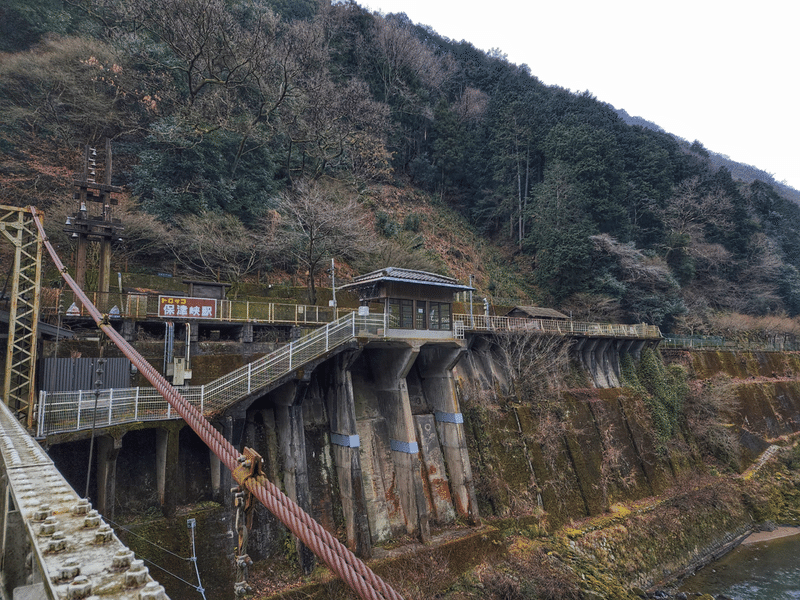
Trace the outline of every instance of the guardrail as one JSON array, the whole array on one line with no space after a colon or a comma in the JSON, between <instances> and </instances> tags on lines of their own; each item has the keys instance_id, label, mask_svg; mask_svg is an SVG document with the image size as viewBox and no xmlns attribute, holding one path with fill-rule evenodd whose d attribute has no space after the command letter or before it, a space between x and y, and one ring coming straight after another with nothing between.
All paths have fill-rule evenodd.
<instances>
[{"instance_id":1,"label":"guardrail","mask_svg":"<svg viewBox=\"0 0 800 600\"><path fill-rule=\"evenodd\" d=\"M725 338L717 336L665 336L661 346L664 348L686 348L691 349L718 348L725 346Z\"/></svg>"},{"instance_id":2,"label":"guardrail","mask_svg":"<svg viewBox=\"0 0 800 600\"><path fill-rule=\"evenodd\" d=\"M561 320L536 319L516 317L507 317L461 314L454 314L452 319L464 322L465 329L473 331L516 331L523 330L573 336L591 336L629 338L658 339L663 338L658 326L643 324L610 324Z\"/></svg>"},{"instance_id":3,"label":"guardrail","mask_svg":"<svg viewBox=\"0 0 800 600\"><path fill-rule=\"evenodd\" d=\"M363 335L382 335L386 330L385 314L360 315L351 313L257 360L252 362L205 385L179 387L183 397L205 415L218 413L250 394L265 387L302 366L353 339ZM49 434L134 422L180 418L155 388L137 388L99 390L95 391L39 392L37 436L41 438Z\"/></svg>"}]
</instances>

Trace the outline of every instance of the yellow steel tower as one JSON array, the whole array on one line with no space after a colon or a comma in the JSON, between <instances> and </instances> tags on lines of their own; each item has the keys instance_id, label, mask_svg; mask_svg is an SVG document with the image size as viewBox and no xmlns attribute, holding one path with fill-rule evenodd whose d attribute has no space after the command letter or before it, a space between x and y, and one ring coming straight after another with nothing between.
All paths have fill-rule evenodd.
<instances>
[{"instance_id":1,"label":"yellow steel tower","mask_svg":"<svg viewBox=\"0 0 800 600\"><path fill-rule=\"evenodd\" d=\"M40 307L42 242L29 209L0 205L0 231L15 246L11 293L8 301L9 325L3 393L3 400L21 421L32 427L35 386L35 376L37 341L37 327Z\"/></svg>"}]
</instances>

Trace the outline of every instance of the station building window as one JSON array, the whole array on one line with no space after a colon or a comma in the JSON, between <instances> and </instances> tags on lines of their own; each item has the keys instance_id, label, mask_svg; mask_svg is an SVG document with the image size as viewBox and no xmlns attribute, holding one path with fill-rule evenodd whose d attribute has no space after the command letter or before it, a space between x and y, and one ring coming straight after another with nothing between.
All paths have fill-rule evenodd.
<instances>
[{"instance_id":1,"label":"station building window","mask_svg":"<svg viewBox=\"0 0 800 600\"><path fill-rule=\"evenodd\" d=\"M399 299L389 299L388 307L389 309L389 328L414 329L414 304L413 300Z\"/></svg>"},{"instance_id":2,"label":"station building window","mask_svg":"<svg viewBox=\"0 0 800 600\"><path fill-rule=\"evenodd\" d=\"M451 306L449 303L429 302L429 328L433 330L451 330Z\"/></svg>"},{"instance_id":3,"label":"station building window","mask_svg":"<svg viewBox=\"0 0 800 600\"><path fill-rule=\"evenodd\" d=\"M416 303L416 319L415 328L419 330L427 329L427 325L426 302L418 300Z\"/></svg>"}]
</instances>

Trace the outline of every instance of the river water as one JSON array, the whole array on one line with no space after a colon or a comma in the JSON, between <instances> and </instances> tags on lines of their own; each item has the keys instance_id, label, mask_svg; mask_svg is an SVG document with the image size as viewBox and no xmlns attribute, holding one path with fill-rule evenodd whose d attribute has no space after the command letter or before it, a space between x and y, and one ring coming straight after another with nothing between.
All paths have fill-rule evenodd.
<instances>
[{"instance_id":1,"label":"river water","mask_svg":"<svg viewBox=\"0 0 800 600\"><path fill-rule=\"evenodd\" d=\"M787 600L800 599L800 529L797 534L765 541L742 544L729 553L720 560L705 567L694 576L685 580L680 587L680 591L708 593L715 597L721 594L735 600Z\"/></svg>"}]
</instances>

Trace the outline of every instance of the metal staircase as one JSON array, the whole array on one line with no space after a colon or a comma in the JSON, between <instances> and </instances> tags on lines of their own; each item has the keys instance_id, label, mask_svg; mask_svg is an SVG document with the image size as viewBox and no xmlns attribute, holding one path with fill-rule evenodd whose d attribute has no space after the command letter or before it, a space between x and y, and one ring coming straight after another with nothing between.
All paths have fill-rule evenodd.
<instances>
[{"instance_id":1,"label":"metal staircase","mask_svg":"<svg viewBox=\"0 0 800 600\"><path fill-rule=\"evenodd\" d=\"M261 358L204 385L179 387L182 396L206 416L218 414L252 394L268 391L271 385L306 365L331 353L357 337L382 335L386 330L385 314L358 315L355 311ZM92 391L40 392L37 409L37 437L44 437L49 434L59 433L132 422L180 418L156 389L136 387Z\"/></svg>"}]
</instances>

